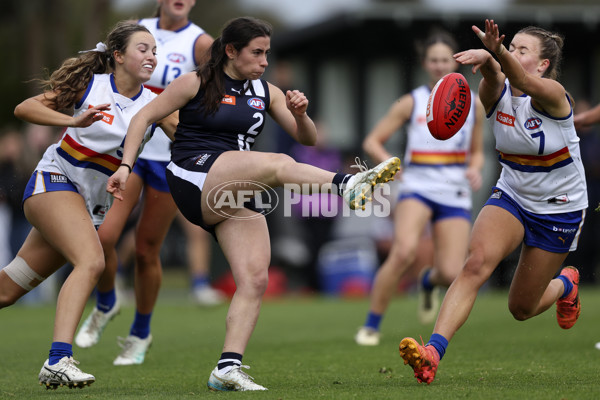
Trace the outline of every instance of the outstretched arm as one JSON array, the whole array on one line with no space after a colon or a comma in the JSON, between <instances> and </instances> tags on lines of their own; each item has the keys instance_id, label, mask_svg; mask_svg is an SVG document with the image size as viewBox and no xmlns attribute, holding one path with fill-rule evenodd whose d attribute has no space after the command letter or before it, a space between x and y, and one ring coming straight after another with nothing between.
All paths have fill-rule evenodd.
<instances>
[{"instance_id":1,"label":"outstretched arm","mask_svg":"<svg viewBox=\"0 0 600 400\"><path fill-rule=\"evenodd\" d=\"M27 99L15 107L14 115L18 118L31 123L40 125L68 127L87 127L103 118L101 112L110 110L110 104L101 104L91 108L76 116L68 115L58 111L53 107L54 103L50 100L59 94L52 92L47 92Z\"/></svg>"},{"instance_id":2,"label":"outstretched arm","mask_svg":"<svg viewBox=\"0 0 600 400\"><path fill-rule=\"evenodd\" d=\"M498 25L492 20L485 20L485 33L475 26L473 26L473 30L488 49L496 54L504 72L509 81L511 86L523 92L531 97L538 107L554 117L565 117L571 113L571 105L566 96L566 92L564 88L560 83L553 79L547 79L525 70L517 58L511 53L525 50L520 48L516 48L511 44L509 52L502 43L506 35L500 35ZM549 59L541 60L541 64L549 63Z\"/></svg>"}]
</instances>

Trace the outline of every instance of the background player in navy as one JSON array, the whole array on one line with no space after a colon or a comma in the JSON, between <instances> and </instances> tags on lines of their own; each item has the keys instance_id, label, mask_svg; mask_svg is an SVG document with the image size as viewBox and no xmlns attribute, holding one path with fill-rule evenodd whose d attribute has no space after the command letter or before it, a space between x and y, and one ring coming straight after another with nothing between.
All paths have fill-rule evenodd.
<instances>
[{"instance_id":1,"label":"background player in navy","mask_svg":"<svg viewBox=\"0 0 600 400\"><path fill-rule=\"evenodd\" d=\"M299 185L313 183L323 189L340 188L344 197L354 209L366 202L374 182L388 181L399 169L399 159L391 158L375 168L354 175L336 174L309 165L297 163L287 155L249 151L263 127L267 113L300 144L315 145L317 132L314 123L306 113L308 101L304 94L296 90L284 92L260 78L268 65L267 56L270 51L271 25L257 19L246 17L231 20L211 47L210 60L195 73L188 73L173 81L157 99L137 114L128 131L123 160L133 162L141 134L155 119L179 109L180 120L172 150L172 160L167 169L167 177L172 195L184 216L212 233L218 241L229 263L236 282L236 291L231 302L227 317L225 341L221 358L209 378L208 387L214 390L265 390L242 371L242 356L258 319L262 296L266 289L270 259L270 241L266 220L253 204L233 204L222 199L235 199L249 190L293 184ZM118 171L109 181L108 190L120 199L129 171Z\"/></svg>"},{"instance_id":2,"label":"background player in navy","mask_svg":"<svg viewBox=\"0 0 600 400\"><path fill-rule=\"evenodd\" d=\"M141 85L150 78L156 64L154 39L147 29L137 24L121 23L107 36L106 44L100 42L95 49L66 60L44 83L48 90L19 104L14 111L17 117L34 124L68 127L60 142L49 147L37 167L24 194L24 212L33 228L13 261L0 272L0 307L5 307L13 303L67 262L74 267L58 294L53 340L48 359L40 371L39 381L53 388L64 385L80 387L95 381L94 376L80 371L73 358L72 345L73 337L86 303L105 265L103 252L96 229L101 224L112 201L105 188L108 177L118 169L130 171L130 167L121 163L122 147L126 130L132 116L143 106L156 96ZM159 122L165 132L173 133L177 122L175 117ZM144 140L148 139L155 127L143 130ZM71 115L60 112L71 109Z\"/></svg>"},{"instance_id":3,"label":"background player in navy","mask_svg":"<svg viewBox=\"0 0 600 400\"><path fill-rule=\"evenodd\" d=\"M557 322L562 329L569 329L577 322L581 307L578 294L579 272L575 267L561 267L569 252L576 249L587 206L587 191L578 138L574 128L571 100L565 89L557 80L562 51L563 40L561 36L537 27L525 27L515 34L507 50L503 44L504 38L493 20L485 20L485 33L476 26L472 27L487 49L471 49L454 55L459 64L472 65L473 72L480 71L483 77L479 86L479 95L494 133L502 171L490 197L476 219L471 236L468 257L460 273L446 294L432 334L427 344L422 346L414 338L404 338L400 344L400 356L411 366L418 381L431 383L450 340L467 319L474 304L478 291L502 260L522 244L521 253L509 292L508 307L515 319L522 321L540 314L556 303Z\"/></svg>"}]
</instances>

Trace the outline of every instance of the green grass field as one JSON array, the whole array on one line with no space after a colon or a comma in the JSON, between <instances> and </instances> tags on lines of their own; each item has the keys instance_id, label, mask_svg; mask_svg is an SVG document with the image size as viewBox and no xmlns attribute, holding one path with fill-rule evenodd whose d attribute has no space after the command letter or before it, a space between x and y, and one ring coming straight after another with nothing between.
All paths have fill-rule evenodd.
<instances>
[{"instance_id":1,"label":"green grass field","mask_svg":"<svg viewBox=\"0 0 600 400\"><path fill-rule=\"evenodd\" d=\"M556 323L554 309L526 322L515 322L507 311L507 292L482 292L469 319L451 343L434 382L429 386L417 383L410 368L403 365L398 353L398 342L405 336L429 338L432 327L419 325L415 315L416 296L398 297L392 304L382 325L383 343L375 348L358 347L353 341L354 334L363 321L368 306L366 299L350 300L323 298L290 298L266 300L256 329L244 357L244 363L253 367L248 372L270 391L257 393L214 393L207 390L206 381L220 354L224 333L226 306L206 310L192 305L183 294L162 293L154 315L152 327L154 342L143 366L113 367L112 362L120 350L116 343L116 336L126 336L133 316L133 305L125 306L121 313L106 329L100 343L91 349L75 349L75 357L84 371L94 374L97 382L84 390L61 388L52 392L37 384L37 375L47 354L51 340L54 314L54 306L16 306L0 311L0 399L46 399L50 398L121 399L235 398L294 399L600 399L600 352L593 347L600 339L600 288L584 286L581 290L583 308L581 318L573 329L563 332Z\"/></svg>"}]
</instances>

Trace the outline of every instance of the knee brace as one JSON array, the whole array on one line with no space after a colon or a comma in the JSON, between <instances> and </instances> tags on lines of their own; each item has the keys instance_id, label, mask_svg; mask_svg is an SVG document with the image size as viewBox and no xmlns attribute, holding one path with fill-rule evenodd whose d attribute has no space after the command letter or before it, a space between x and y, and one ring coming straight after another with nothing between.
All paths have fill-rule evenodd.
<instances>
[{"instance_id":1,"label":"knee brace","mask_svg":"<svg viewBox=\"0 0 600 400\"><path fill-rule=\"evenodd\" d=\"M8 276L12 280L24 289L30 291L46 279L45 278L36 273L27 263L23 258L16 256L7 266L2 269Z\"/></svg>"}]
</instances>

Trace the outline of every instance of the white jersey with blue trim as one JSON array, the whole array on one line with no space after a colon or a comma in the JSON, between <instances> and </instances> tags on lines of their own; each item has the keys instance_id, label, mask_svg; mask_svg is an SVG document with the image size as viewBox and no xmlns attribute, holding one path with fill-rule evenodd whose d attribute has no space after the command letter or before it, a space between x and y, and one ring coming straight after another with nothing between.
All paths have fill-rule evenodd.
<instances>
[{"instance_id":1,"label":"white jersey with blue trim","mask_svg":"<svg viewBox=\"0 0 600 400\"><path fill-rule=\"evenodd\" d=\"M59 142L50 146L35 169L65 175L75 186L86 202L86 206L95 225L100 225L112 203L113 196L106 192L106 186L108 179L118 168L121 162L124 142L127 130L133 116L157 95L140 86L140 92L131 99L118 93L112 74L95 74L92 79L82 99L75 105L74 116L80 115L91 107L106 103L110 104L110 110L102 111L103 118L86 128L68 127ZM153 132L156 125L152 124L145 133L144 143L148 140Z\"/></svg>"},{"instance_id":2,"label":"white jersey with blue trim","mask_svg":"<svg viewBox=\"0 0 600 400\"><path fill-rule=\"evenodd\" d=\"M471 108L465 124L452 138L443 141L434 138L428 130L425 113L431 89L424 84L411 92L414 102L411 118L407 127L407 141L404 164L400 186L401 192L412 192L417 193L430 200L443 205L468 209L472 207L471 189L466 174L470 153L472 133L475 122L475 100L471 104Z\"/></svg>"},{"instance_id":3,"label":"white jersey with blue trim","mask_svg":"<svg viewBox=\"0 0 600 400\"><path fill-rule=\"evenodd\" d=\"M570 212L584 209L588 207L586 182L580 153L579 142L573 123L573 113L564 118L555 118L533 108L531 97L525 95L518 97L513 96L508 79L498 101L488 114L487 118L491 125L496 141L496 145L502 169L497 185L528 211L539 214L548 214Z\"/></svg>"},{"instance_id":4,"label":"white jersey with blue trim","mask_svg":"<svg viewBox=\"0 0 600 400\"><path fill-rule=\"evenodd\" d=\"M191 22L184 27L176 31L159 29L159 17L143 19L138 22L149 30L155 38L157 46L157 66L150 79L144 86L156 93L162 92L170 82L181 75L192 71L196 68L194 48L197 38L206 32L203 29ZM170 161L171 140L158 128L159 131L145 147L140 158L156 161Z\"/></svg>"}]
</instances>

